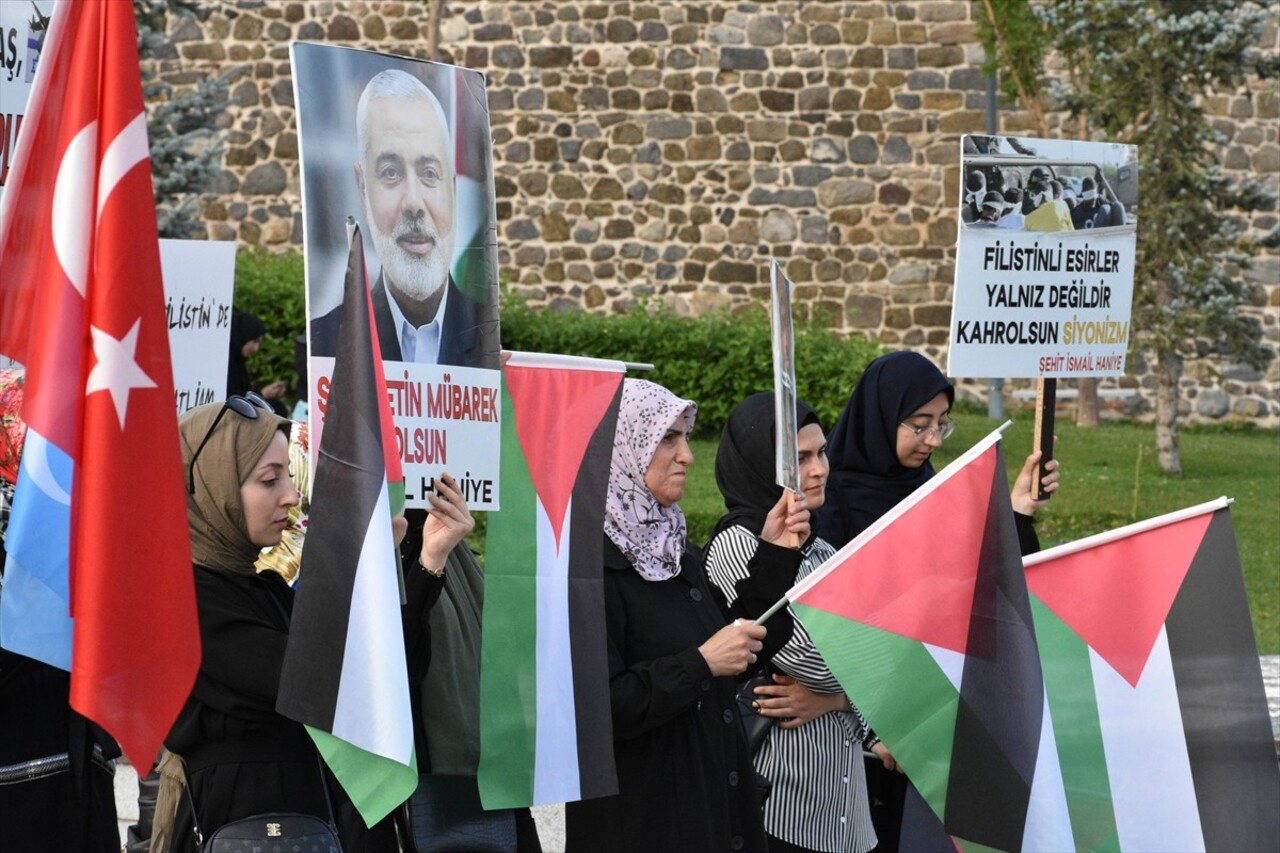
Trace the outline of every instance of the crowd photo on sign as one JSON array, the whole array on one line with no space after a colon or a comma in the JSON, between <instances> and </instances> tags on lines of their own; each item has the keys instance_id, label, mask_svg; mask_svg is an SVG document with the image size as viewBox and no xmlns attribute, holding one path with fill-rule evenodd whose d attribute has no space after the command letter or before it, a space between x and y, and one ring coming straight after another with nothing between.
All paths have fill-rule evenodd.
<instances>
[{"instance_id":1,"label":"crowd photo on sign","mask_svg":"<svg viewBox=\"0 0 1280 853\"><path fill-rule=\"evenodd\" d=\"M1273 245L1276 98L1259 83L1280 73L1275 23L1253 2L930 3L520 0L265 4L243 0L0 0L0 851L95 853L527 853L1280 850L1280 540L1280 445ZM1179 418L1231 411L1227 427L1178 432Z\"/></svg>"}]
</instances>

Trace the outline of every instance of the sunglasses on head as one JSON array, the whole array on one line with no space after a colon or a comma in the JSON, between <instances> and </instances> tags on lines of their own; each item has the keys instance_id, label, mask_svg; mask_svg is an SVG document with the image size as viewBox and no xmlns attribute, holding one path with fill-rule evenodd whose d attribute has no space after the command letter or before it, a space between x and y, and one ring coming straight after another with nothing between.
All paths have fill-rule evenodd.
<instances>
[{"instance_id":1,"label":"sunglasses on head","mask_svg":"<svg viewBox=\"0 0 1280 853\"><path fill-rule=\"evenodd\" d=\"M188 472L188 493L194 495L195 491L194 472L196 462L201 452L212 436L220 421L227 411L231 410L250 420L257 420L260 410L271 412L271 407L264 399L254 392L248 392L243 395L233 395L227 399L192 456Z\"/></svg>"}]
</instances>

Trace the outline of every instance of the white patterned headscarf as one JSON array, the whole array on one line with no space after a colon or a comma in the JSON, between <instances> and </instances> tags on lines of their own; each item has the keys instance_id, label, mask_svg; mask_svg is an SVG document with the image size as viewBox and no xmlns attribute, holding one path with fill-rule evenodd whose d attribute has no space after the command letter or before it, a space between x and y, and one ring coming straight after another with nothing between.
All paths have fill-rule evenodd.
<instances>
[{"instance_id":1,"label":"white patterned headscarf","mask_svg":"<svg viewBox=\"0 0 1280 853\"><path fill-rule=\"evenodd\" d=\"M678 575L686 538L686 520L678 504L663 507L644 483L645 475L662 438L680 416L687 413L689 427L693 425L697 407L693 401L681 399L662 386L646 380L624 379L612 454L604 526L607 535L644 579L661 582Z\"/></svg>"}]
</instances>

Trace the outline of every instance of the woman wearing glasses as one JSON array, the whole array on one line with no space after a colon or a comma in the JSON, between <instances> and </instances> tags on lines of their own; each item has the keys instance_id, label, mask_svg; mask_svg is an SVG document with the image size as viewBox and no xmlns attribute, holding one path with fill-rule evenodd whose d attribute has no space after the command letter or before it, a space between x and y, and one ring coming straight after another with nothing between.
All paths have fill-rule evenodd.
<instances>
[{"instance_id":1,"label":"woman wearing glasses","mask_svg":"<svg viewBox=\"0 0 1280 853\"><path fill-rule=\"evenodd\" d=\"M178 800L169 851L196 851L191 806L204 836L228 822L264 812L299 812L325 818L335 814L346 850L397 850L393 829L387 821L367 831L359 821L344 820L345 807L333 784L328 791L316 748L303 726L276 713L275 706L293 602L293 589L274 571L255 572L254 563L262 548L278 544L299 495L290 476L288 450L289 420L277 416L254 394L192 409L179 421L180 441L187 473L188 511L203 656L192 692L165 744L185 761L189 796ZM420 558L424 572L406 572L407 611L418 615L433 603L441 588L444 557L472 526L471 518L452 481L442 477L441 499L433 495L433 516Z\"/></svg>"},{"instance_id":2,"label":"woman wearing glasses","mask_svg":"<svg viewBox=\"0 0 1280 853\"><path fill-rule=\"evenodd\" d=\"M924 355L904 350L878 358L867 367L830 435L828 450L831 471L826 504L818 513L818 534L838 550L935 474L930 456L956 428L950 415L955 390L943 375ZM867 778L873 806L872 816L879 842L878 851L897 851L905 782L898 775L885 772L879 761L867 760ZM1039 450L1029 455L1011 491L1020 548L1025 555L1040 549L1031 516L1042 503L1032 496L1032 473L1040 458ZM1049 462L1042 484L1046 493L1058 490L1057 460Z\"/></svg>"}]
</instances>

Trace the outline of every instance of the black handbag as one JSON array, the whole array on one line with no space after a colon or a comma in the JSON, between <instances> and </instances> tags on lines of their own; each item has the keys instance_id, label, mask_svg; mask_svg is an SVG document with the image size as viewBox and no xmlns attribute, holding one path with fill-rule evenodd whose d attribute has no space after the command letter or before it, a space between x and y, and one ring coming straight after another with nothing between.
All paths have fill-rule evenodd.
<instances>
[{"instance_id":1,"label":"black handbag","mask_svg":"<svg viewBox=\"0 0 1280 853\"><path fill-rule=\"evenodd\" d=\"M333 818L333 808L323 770L317 755L317 762L329 820L301 813L281 812L264 813L233 821L221 826L205 838L200 828L190 785L183 786L191 809L196 847L201 853L294 853L299 850L308 853L342 853L342 848Z\"/></svg>"},{"instance_id":2,"label":"black handbag","mask_svg":"<svg viewBox=\"0 0 1280 853\"><path fill-rule=\"evenodd\" d=\"M773 684L771 675L767 672L750 678L738 685L737 696L738 709L751 755L755 757L775 722L773 718L762 716L754 706L756 700L755 687Z\"/></svg>"},{"instance_id":3,"label":"black handbag","mask_svg":"<svg viewBox=\"0 0 1280 853\"><path fill-rule=\"evenodd\" d=\"M476 778L472 776L437 774L424 774L419 777L419 785L404 807L414 851L420 853L511 853L517 849L517 834L514 811L507 809L486 811L481 804Z\"/></svg>"},{"instance_id":4,"label":"black handbag","mask_svg":"<svg viewBox=\"0 0 1280 853\"><path fill-rule=\"evenodd\" d=\"M314 816L295 813L267 813L249 817L226 824L216 830L198 846L202 853L293 853L300 850L309 853L341 853L341 846L335 829L330 823Z\"/></svg>"}]
</instances>

